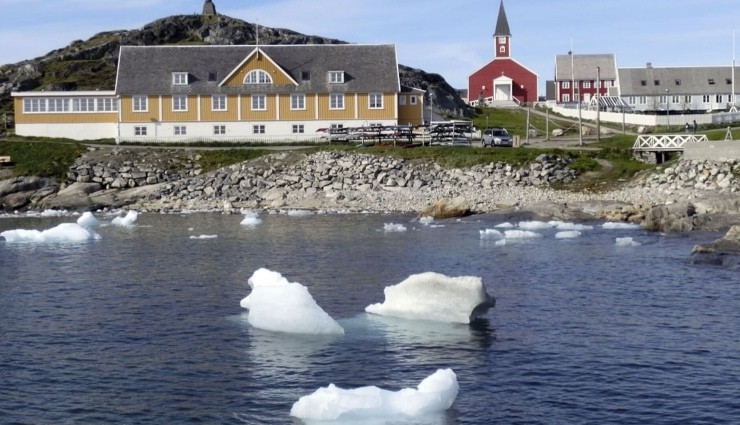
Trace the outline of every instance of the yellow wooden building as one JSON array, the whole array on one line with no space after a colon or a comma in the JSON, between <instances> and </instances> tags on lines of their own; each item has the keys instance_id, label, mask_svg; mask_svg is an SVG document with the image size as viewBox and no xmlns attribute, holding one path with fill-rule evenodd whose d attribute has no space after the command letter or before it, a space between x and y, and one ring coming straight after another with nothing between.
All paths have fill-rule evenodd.
<instances>
[{"instance_id":1,"label":"yellow wooden building","mask_svg":"<svg viewBox=\"0 0 740 425\"><path fill-rule=\"evenodd\" d=\"M120 51L115 92L14 92L16 131L19 135L89 139L114 138L119 142L254 141L263 142L315 141L325 134L321 129L422 124L424 90L401 87L394 45L327 44L321 45L229 46L123 46Z\"/></svg>"}]
</instances>

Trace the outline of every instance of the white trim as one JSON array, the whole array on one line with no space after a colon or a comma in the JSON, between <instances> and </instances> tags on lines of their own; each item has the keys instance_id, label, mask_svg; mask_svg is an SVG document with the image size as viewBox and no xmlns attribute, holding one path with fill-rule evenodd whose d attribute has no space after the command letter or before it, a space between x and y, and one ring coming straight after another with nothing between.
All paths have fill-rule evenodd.
<instances>
[{"instance_id":1,"label":"white trim","mask_svg":"<svg viewBox=\"0 0 740 425\"><path fill-rule=\"evenodd\" d=\"M32 92L11 92L11 97L86 97L116 97L116 91L34 91Z\"/></svg>"},{"instance_id":2,"label":"white trim","mask_svg":"<svg viewBox=\"0 0 740 425\"><path fill-rule=\"evenodd\" d=\"M228 110L228 99L227 95L223 94L212 94L211 97L211 112L227 112ZM214 100L216 97L221 98L223 98L223 109L216 109Z\"/></svg>"},{"instance_id":3,"label":"white trim","mask_svg":"<svg viewBox=\"0 0 740 425\"><path fill-rule=\"evenodd\" d=\"M186 95L174 94L171 97L171 106L172 112L188 112L188 96ZM175 108L176 104L175 99L184 99L184 108L182 109L177 109ZM177 106L181 106L183 105L179 105Z\"/></svg>"},{"instance_id":4,"label":"white trim","mask_svg":"<svg viewBox=\"0 0 740 425\"><path fill-rule=\"evenodd\" d=\"M292 82L296 86L300 85L290 75L284 72L282 67L277 64L270 56L266 54L257 46L253 51L233 69L224 79L219 82L218 86L222 86L233 76L241 69L243 65L247 63L254 55L261 52L268 61L276 67L276 69L280 70L282 74Z\"/></svg>"}]
</instances>

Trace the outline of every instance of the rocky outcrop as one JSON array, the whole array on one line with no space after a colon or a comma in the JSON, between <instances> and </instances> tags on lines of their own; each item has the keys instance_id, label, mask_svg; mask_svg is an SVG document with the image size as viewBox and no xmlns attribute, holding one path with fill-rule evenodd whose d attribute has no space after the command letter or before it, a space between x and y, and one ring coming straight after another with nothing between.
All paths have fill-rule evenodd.
<instances>
[{"instance_id":1,"label":"rocky outcrop","mask_svg":"<svg viewBox=\"0 0 740 425\"><path fill-rule=\"evenodd\" d=\"M736 225L731 227L724 237L705 245L696 245L692 250L692 262L695 264L705 264L718 265L734 269L740 267L740 225Z\"/></svg>"},{"instance_id":2,"label":"rocky outcrop","mask_svg":"<svg viewBox=\"0 0 740 425\"><path fill-rule=\"evenodd\" d=\"M431 217L435 219L442 219L464 217L471 214L471 211L467 201L463 197L458 197L450 200L446 199L441 199L437 201L429 207L422 211L419 215L423 217Z\"/></svg>"},{"instance_id":3,"label":"rocky outcrop","mask_svg":"<svg viewBox=\"0 0 740 425\"><path fill-rule=\"evenodd\" d=\"M689 161L678 161L663 169L662 172L651 174L642 182L643 186L676 191L684 189L695 189L701 191L710 191L725 190L731 193L740 192L740 161L728 162L700 161L693 160Z\"/></svg>"},{"instance_id":4,"label":"rocky outcrop","mask_svg":"<svg viewBox=\"0 0 740 425\"><path fill-rule=\"evenodd\" d=\"M0 206L6 210L16 210L32 206L37 203L42 199L54 193L58 190L58 184L51 178L36 177L32 176L30 177L15 177L0 181Z\"/></svg>"}]
</instances>

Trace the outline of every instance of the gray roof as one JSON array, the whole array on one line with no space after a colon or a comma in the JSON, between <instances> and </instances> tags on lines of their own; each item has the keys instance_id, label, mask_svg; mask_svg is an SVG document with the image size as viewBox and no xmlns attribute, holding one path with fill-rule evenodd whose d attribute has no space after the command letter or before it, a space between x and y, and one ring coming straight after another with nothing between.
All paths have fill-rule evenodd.
<instances>
[{"instance_id":1,"label":"gray roof","mask_svg":"<svg viewBox=\"0 0 740 425\"><path fill-rule=\"evenodd\" d=\"M615 54L566 54L566 55L556 55L556 75L555 79L558 81L581 80L597 80L597 67L600 67L600 72L601 80L617 80ZM571 73L571 59L573 64L574 74Z\"/></svg>"},{"instance_id":2,"label":"gray roof","mask_svg":"<svg viewBox=\"0 0 740 425\"><path fill-rule=\"evenodd\" d=\"M149 94L155 95L176 94L190 94L197 95L250 93L254 91L254 87L219 87L219 83L233 71L255 50L256 46L122 46L120 51L116 87L116 93L124 95ZM329 45L279 45L259 46L260 51L270 58L297 82L299 86L260 86L260 93L317 93L340 92L352 93L379 92L400 92L400 81L394 45L373 45L333 44ZM172 76L173 72L188 72L190 83L186 86L172 86ZM345 84L328 84L328 71L345 71ZM310 80L305 81L302 75L307 72L310 76Z\"/></svg>"},{"instance_id":3,"label":"gray roof","mask_svg":"<svg viewBox=\"0 0 740 425\"><path fill-rule=\"evenodd\" d=\"M503 4L503 0L500 3L500 5L494 36L511 36L511 34L508 22L504 8Z\"/></svg>"},{"instance_id":4,"label":"gray roof","mask_svg":"<svg viewBox=\"0 0 740 425\"><path fill-rule=\"evenodd\" d=\"M713 67L677 67L655 68L651 67L641 68L619 68L619 85L622 96L639 95L650 95L665 94L667 89L670 94L679 95L706 94L729 94L732 90L732 66L717 66ZM737 79L740 75L740 71L735 69L736 84L740 83Z\"/></svg>"}]
</instances>

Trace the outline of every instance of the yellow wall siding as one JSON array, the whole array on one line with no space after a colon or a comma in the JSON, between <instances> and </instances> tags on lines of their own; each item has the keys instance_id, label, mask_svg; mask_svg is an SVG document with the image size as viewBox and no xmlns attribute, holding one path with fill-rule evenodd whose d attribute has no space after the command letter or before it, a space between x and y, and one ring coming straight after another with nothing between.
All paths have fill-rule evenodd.
<instances>
[{"instance_id":1,"label":"yellow wall siding","mask_svg":"<svg viewBox=\"0 0 740 425\"><path fill-rule=\"evenodd\" d=\"M212 96L201 96L201 121L210 122L218 121L219 122L238 121L238 96L227 96L226 101L227 111L212 111Z\"/></svg>"},{"instance_id":2,"label":"yellow wall siding","mask_svg":"<svg viewBox=\"0 0 740 425\"><path fill-rule=\"evenodd\" d=\"M305 94L305 110L291 110L291 99L290 94L282 94L279 100L280 118L281 120L290 121L294 121L299 120L303 121L314 120L316 115L315 98L315 94Z\"/></svg>"},{"instance_id":3,"label":"yellow wall siding","mask_svg":"<svg viewBox=\"0 0 740 425\"><path fill-rule=\"evenodd\" d=\"M113 123L117 122L118 116L118 112L87 113L73 112L47 113L23 113L23 98L14 97L15 122L19 124L42 124L46 123L53 124L76 123Z\"/></svg>"},{"instance_id":4,"label":"yellow wall siding","mask_svg":"<svg viewBox=\"0 0 740 425\"><path fill-rule=\"evenodd\" d=\"M358 95L358 119L367 119L384 120L395 119L395 113L396 107L394 94L390 93L383 94L383 109L369 109L369 94L363 93Z\"/></svg>"},{"instance_id":5,"label":"yellow wall siding","mask_svg":"<svg viewBox=\"0 0 740 425\"><path fill-rule=\"evenodd\" d=\"M355 118L355 111L354 107L355 103L355 95L350 93L351 94L345 94L344 99L344 110L329 110L330 102L330 98L329 94L319 94L318 99L319 109L319 119L324 120L328 119L339 120L347 120Z\"/></svg>"},{"instance_id":6,"label":"yellow wall siding","mask_svg":"<svg viewBox=\"0 0 740 425\"><path fill-rule=\"evenodd\" d=\"M148 96L148 112L133 112L133 101L131 96L123 96L120 100L121 122L149 122L158 120L159 116L159 98L156 96Z\"/></svg>"},{"instance_id":7,"label":"yellow wall siding","mask_svg":"<svg viewBox=\"0 0 740 425\"><path fill-rule=\"evenodd\" d=\"M242 65L224 84L226 86L242 86L247 73L253 70L260 69L266 71L271 77L274 85L278 85L282 86L287 85L296 85L284 73L269 60L265 56L263 52L258 55L252 56L249 61Z\"/></svg>"},{"instance_id":8,"label":"yellow wall siding","mask_svg":"<svg viewBox=\"0 0 740 425\"><path fill-rule=\"evenodd\" d=\"M198 121L197 96L188 96L187 101L187 111L172 111L172 96L162 96L162 122L179 122Z\"/></svg>"},{"instance_id":9,"label":"yellow wall siding","mask_svg":"<svg viewBox=\"0 0 740 425\"><path fill-rule=\"evenodd\" d=\"M412 125L419 125L423 124L422 119L422 106L420 102L415 105L399 105L399 114L398 123L401 125L411 124Z\"/></svg>"},{"instance_id":10,"label":"yellow wall siding","mask_svg":"<svg viewBox=\"0 0 740 425\"><path fill-rule=\"evenodd\" d=\"M266 95L266 110L262 111L255 111L251 109L251 94L242 95L241 102L242 100L241 112L242 120L249 121L273 121L277 119L276 104L277 106L276 95Z\"/></svg>"}]
</instances>

